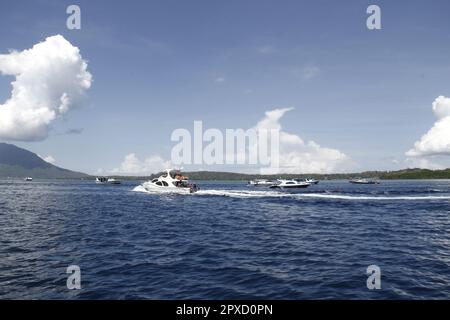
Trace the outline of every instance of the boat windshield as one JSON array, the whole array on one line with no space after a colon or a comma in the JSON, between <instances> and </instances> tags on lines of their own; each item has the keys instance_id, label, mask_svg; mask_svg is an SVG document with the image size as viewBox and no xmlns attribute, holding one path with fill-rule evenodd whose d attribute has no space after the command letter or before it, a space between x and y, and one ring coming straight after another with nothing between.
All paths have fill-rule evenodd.
<instances>
[{"instance_id":1,"label":"boat windshield","mask_svg":"<svg viewBox=\"0 0 450 320\"><path fill-rule=\"evenodd\" d=\"M182 176L181 172L177 170L174 170L170 172L170 174L171 178L176 179L178 178L176 177L182 177Z\"/></svg>"}]
</instances>

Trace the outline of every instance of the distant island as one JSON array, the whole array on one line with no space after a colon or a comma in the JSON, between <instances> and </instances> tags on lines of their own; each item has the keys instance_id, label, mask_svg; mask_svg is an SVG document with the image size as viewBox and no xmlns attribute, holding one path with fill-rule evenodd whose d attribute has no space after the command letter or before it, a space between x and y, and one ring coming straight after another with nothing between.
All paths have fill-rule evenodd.
<instances>
[{"instance_id":1,"label":"distant island","mask_svg":"<svg viewBox=\"0 0 450 320\"><path fill-rule=\"evenodd\" d=\"M254 179L284 179L297 178L301 179L308 178L313 178L319 180L346 180L352 178L368 178L385 180L406 179L450 179L450 168L443 170L437 170L417 169L407 169L395 171L369 171L357 173L333 174L281 174L271 175L249 174L228 172L212 171L200 171L182 172L192 180L241 181L248 181ZM134 177L126 176L113 176L116 178L125 180L129 179L138 180L147 180L152 179L161 175L161 173L146 176Z\"/></svg>"},{"instance_id":2,"label":"distant island","mask_svg":"<svg viewBox=\"0 0 450 320\"><path fill-rule=\"evenodd\" d=\"M236 173L231 172L209 171L199 171L183 172L193 180L215 180L244 181L261 178L267 179L308 178L312 178L320 180L331 180L348 179L357 177L364 178L376 178L384 180L405 179L450 179L450 168L442 170L415 169L407 169L395 171L369 171L357 173L333 174L287 174L267 175ZM61 168L46 162L34 153L11 144L4 143L0 143L0 178L22 178L27 177L49 179L95 179L95 177L90 175ZM123 180L146 180L158 177L160 173L144 176L111 176Z\"/></svg>"},{"instance_id":3,"label":"distant island","mask_svg":"<svg viewBox=\"0 0 450 320\"><path fill-rule=\"evenodd\" d=\"M87 178L90 177L86 174L65 169L58 167L47 162L42 159L36 154L11 144L0 143L0 178L22 178L26 177L52 179L76 179Z\"/></svg>"}]
</instances>

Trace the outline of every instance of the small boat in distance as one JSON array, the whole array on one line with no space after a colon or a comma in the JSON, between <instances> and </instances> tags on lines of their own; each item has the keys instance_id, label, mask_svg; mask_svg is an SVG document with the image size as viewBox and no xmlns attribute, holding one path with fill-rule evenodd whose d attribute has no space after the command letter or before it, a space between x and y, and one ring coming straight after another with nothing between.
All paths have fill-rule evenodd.
<instances>
[{"instance_id":1,"label":"small boat in distance","mask_svg":"<svg viewBox=\"0 0 450 320\"><path fill-rule=\"evenodd\" d=\"M306 188L308 187L312 184L303 181L289 180L287 180L279 179L277 184L270 186L271 189L287 189Z\"/></svg>"},{"instance_id":2,"label":"small boat in distance","mask_svg":"<svg viewBox=\"0 0 450 320\"><path fill-rule=\"evenodd\" d=\"M25 177L27 178L23 179L27 182L29 182L33 181L33 178L29 177Z\"/></svg>"},{"instance_id":3,"label":"small boat in distance","mask_svg":"<svg viewBox=\"0 0 450 320\"><path fill-rule=\"evenodd\" d=\"M172 192L193 193L197 192L200 188L195 184L189 182L188 177L182 175L180 171L171 169L166 169L164 173L159 177L146 182L142 184L145 190L149 192Z\"/></svg>"},{"instance_id":4,"label":"small boat in distance","mask_svg":"<svg viewBox=\"0 0 450 320\"><path fill-rule=\"evenodd\" d=\"M250 186L264 186L269 187L274 185L277 184L277 181L264 179L255 179L248 182L249 187Z\"/></svg>"},{"instance_id":5,"label":"small boat in distance","mask_svg":"<svg viewBox=\"0 0 450 320\"><path fill-rule=\"evenodd\" d=\"M113 178L108 178L107 182L108 184L112 184L116 185L121 184L121 181L117 179Z\"/></svg>"},{"instance_id":6,"label":"small boat in distance","mask_svg":"<svg viewBox=\"0 0 450 320\"><path fill-rule=\"evenodd\" d=\"M349 182L353 184L379 184L381 183L377 180L364 178L357 178L353 179L350 179Z\"/></svg>"},{"instance_id":7,"label":"small boat in distance","mask_svg":"<svg viewBox=\"0 0 450 320\"><path fill-rule=\"evenodd\" d=\"M116 185L121 184L121 181L113 178L103 177L96 177L96 183L99 184L111 184Z\"/></svg>"}]
</instances>

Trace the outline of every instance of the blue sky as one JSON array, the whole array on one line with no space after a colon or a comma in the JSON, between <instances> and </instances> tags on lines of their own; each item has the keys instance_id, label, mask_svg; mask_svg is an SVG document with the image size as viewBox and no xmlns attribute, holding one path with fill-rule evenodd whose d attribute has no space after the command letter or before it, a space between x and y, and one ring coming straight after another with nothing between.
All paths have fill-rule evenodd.
<instances>
[{"instance_id":1,"label":"blue sky","mask_svg":"<svg viewBox=\"0 0 450 320\"><path fill-rule=\"evenodd\" d=\"M60 34L79 49L93 77L93 82L82 107L75 109L52 123L48 138L38 142L10 141L44 156L51 155L59 166L95 174L100 168L107 172L118 167L126 155L133 153L141 159L157 154L168 160L174 143L170 141L171 132L177 128L192 128L194 120L202 120L206 128L250 128L263 118L265 111L279 108L294 107L281 120L283 130L346 154L351 160L350 170L399 169L418 162L404 155L437 122L431 106L438 96L450 96L450 21L448 17L450 2L446 1L169 1L4 1L0 1L0 53L7 53L8 49L25 50L53 35ZM82 30L67 30L65 9L70 3L81 6ZM379 5L382 11L382 30L368 30L366 26L366 8L371 4ZM0 80L0 104L11 95L11 76L2 76ZM444 152L421 160L435 162L442 166L450 166L448 158ZM225 172L233 168L221 167ZM71 130L79 134L66 134Z\"/></svg>"}]
</instances>

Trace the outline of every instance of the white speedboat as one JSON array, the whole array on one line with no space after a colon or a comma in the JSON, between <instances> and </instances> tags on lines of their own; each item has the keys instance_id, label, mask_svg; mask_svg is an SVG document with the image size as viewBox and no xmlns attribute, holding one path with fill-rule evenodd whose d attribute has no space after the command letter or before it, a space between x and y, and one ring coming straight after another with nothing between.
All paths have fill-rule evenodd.
<instances>
[{"instance_id":1,"label":"white speedboat","mask_svg":"<svg viewBox=\"0 0 450 320\"><path fill-rule=\"evenodd\" d=\"M355 178L357 179L353 179L349 180L350 183L355 184L379 184L381 183L377 180L368 179L364 178Z\"/></svg>"},{"instance_id":2,"label":"white speedboat","mask_svg":"<svg viewBox=\"0 0 450 320\"><path fill-rule=\"evenodd\" d=\"M275 189L277 188L282 189L287 189L306 188L308 187L312 184L303 181L289 180L285 180L279 179L277 184L270 186L270 188Z\"/></svg>"},{"instance_id":3,"label":"white speedboat","mask_svg":"<svg viewBox=\"0 0 450 320\"><path fill-rule=\"evenodd\" d=\"M196 193L199 189L196 184L189 183L188 177L183 176L179 170L166 169L163 174L159 177L152 180L146 182L142 185L146 191L151 192L172 192L191 193Z\"/></svg>"},{"instance_id":4,"label":"white speedboat","mask_svg":"<svg viewBox=\"0 0 450 320\"><path fill-rule=\"evenodd\" d=\"M107 182L108 184L112 184L116 185L121 184L121 181L117 179L113 178L108 178Z\"/></svg>"},{"instance_id":5,"label":"white speedboat","mask_svg":"<svg viewBox=\"0 0 450 320\"><path fill-rule=\"evenodd\" d=\"M29 177L25 177L27 178L23 179L27 182L29 182L33 181L33 178Z\"/></svg>"},{"instance_id":6,"label":"white speedboat","mask_svg":"<svg viewBox=\"0 0 450 320\"><path fill-rule=\"evenodd\" d=\"M116 185L121 184L121 181L113 178L103 177L96 177L96 183L99 184L111 184Z\"/></svg>"},{"instance_id":7,"label":"white speedboat","mask_svg":"<svg viewBox=\"0 0 450 320\"><path fill-rule=\"evenodd\" d=\"M265 187L271 186L277 184L277 181L264 179L256 179L248 182L248 185L251 186L267 186Z\"/></svg>"}]
</instances>

